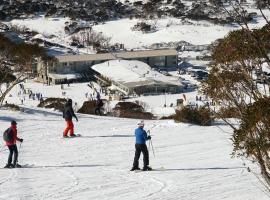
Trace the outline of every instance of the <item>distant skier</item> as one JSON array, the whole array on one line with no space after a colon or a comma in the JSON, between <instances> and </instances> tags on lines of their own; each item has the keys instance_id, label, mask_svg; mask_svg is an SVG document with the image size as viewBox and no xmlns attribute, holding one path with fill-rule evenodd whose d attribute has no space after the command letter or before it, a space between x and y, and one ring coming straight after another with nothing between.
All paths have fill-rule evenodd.
<instances>
[{"instance_id":1,"label":"distant skier","mask_svg":"<svg viewBox=\"0 0 270 200\"><path fill-rule=\"evenodd\" d=\"M74 112L73 108L72 107L72 100L70 99L69 98L66 104L65 104L63 113L63 117L66 121L67 125L66 129L64 130L63 137L68 137L68 133L70 130L70 137L72 137L77 136L74 133L74 125L72 120L73 116L78 122L78 119Z\"/></svg>"},{"instance_id":2,"label":"distant skier","mask_svg":"<svg viewBox=\"0 0 270 200\"><path fill-rule=\"evenodd\" d=\"M12 121L11 123L11 127L5 131L4 135L4 139L6 143L7 148L8 146L9 152L8 162L5 167L6 168L19 168L22 166L17 163L18 159L18 151L16 143L16 141L20 141L22 144L23 140L23 139L17 137L17 125L16 121ZM14 158L12 163L12 161L13 154L14 152Z\"/></svg>"},{"instance_id":3,"label":"distant skier","mask_svg":"<svg viewBox=\"0 0 270 200\"><path fill-rule=\"evenodd\" d=\"M149 155L148 150L146 145L146 141L151 139L151 136L147 136L147 134L145 130L143 129L144 127L144 121L142 121L138 123L138 127L135 131L136 142L135 147L135 155L132 169L129 171L140 170L139 165L139 160L141 152L143 153L143 160L144 164L143 171L149 171L153 169L147 165L149 165Z\"/></svg>"},{"instance_id":4,"label":"distant skier","mask_svg":"<svg viewBox=\"0 0 270 200\"><path fill-rule=\"evenodd\" d=\"M98 89L95 89L96 95L96 99L97 101L101 99L101 95L100 94L97 90Z\"/></svg>"},{"instance_id":5,"label":"distant skier","mask_svg":"<svg viewBox=\"0 0 270 200\"><path fill-rule=\"evenodd\" d=\"M97 114L101 115L101 109L104 104L102 100L103 99L98 99L96 102L95 112L96 116Z\"/></svg>"}]
</instances>

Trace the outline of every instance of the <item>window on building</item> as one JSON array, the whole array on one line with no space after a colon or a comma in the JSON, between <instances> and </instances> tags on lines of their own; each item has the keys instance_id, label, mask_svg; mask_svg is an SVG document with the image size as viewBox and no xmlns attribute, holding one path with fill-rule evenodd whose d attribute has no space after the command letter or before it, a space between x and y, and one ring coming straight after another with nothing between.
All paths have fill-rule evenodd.
<instances>
[{"instance_id":1,"label":"window on building","mask_svg":"<svg viewBox=\"0 0 270 200\"><path fill-rule=\"evenodd\" d=\"M165 67L166 65L165 60L165 56L158 56L160 57L155 57L151 58L153 59L153 64L157 67Z\"/></svg>"}]
</instances>

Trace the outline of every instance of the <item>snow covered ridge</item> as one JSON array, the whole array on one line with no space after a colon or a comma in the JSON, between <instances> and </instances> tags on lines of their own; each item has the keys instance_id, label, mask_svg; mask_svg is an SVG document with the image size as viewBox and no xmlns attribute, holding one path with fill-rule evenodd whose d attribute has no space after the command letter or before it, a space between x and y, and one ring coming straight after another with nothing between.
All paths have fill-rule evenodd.
<instances>
[{"instance_id":1,"label":"snow covered ridge","mask_svg":"<svg viewBox=\"0 0 270 200\"><path fill-rule=\"evenodd\" d=\"M50 55L62 54L59 52L75 54L86 54L99 52L105 48L98 49L83 42L78 43L74 42L75 32L85 28L89 28L97 34L102 34L105 38L110 38L108 46L105 50L113 50L118 44L126 49L146 49L176 47L180 47L180 43L184 43L181 47L186 46L186 50L200 50L207 49L207 45L209 45L218 39L222 38L231 31L241 28L237 25L223 24L224 25L212 23L211 20L196 20L170 16L167 15L159 18L147 19L122 17L112 20L107 20L103 23L97 23L88 19L78 18L74 20L74 18L51 15L53 16L47 16L43 14L32 17L19 18L9 21L5 21L4 23L10 26L20 27L25 30L33 32L34 36L30 35L25 37L31 42L36 42L42 45L50 46ZM257 13L252 22L249 24L251 28L262 27L265 23L258 10L249 6L246 6L249 13ZM141 31L134 31L132 28L142 21L156 28L154 32L144 33ZM195 45L203 45L201 46L189 48L188 45L184 45L185 42ZM190 4L195 3L195 1L182 1L189 8ZM270 12L264 11L266 16L270 16ZM249 1L248 4L251 6L253 1ZM178 50L183 50L182 47ZM166 1L160 1L163 3ZM146 1L142 3L147 3Z\"/></svg>"},{"instance_id":2,"label":"snow covered ridge","mask_svg":"<svg viewBox=\"0 0 270 200\"><path fill-rule=\"evenodd\" d=\"M107 22L103 24L93 26L93 30L97 32L103 32L106 36L111 37L111 44L117 43L124 44L125 48L139 48L151 46L152 44L166 42L174 42L185 41L196 45L209 44L220 38L224 37L229 31L235 29L235 28L228 26L214 25L208 22L204 22L200 23L196 22L189 24L184 23L181 19L168 18L156 20L157 31L153 33L144 34L144 33L136 31L132 31L132 27L140 21L137 19L124 19ZM17 20L13 20L6 24L15 25L19 27L27 27L30 31L34 31L42 35L34 36L33 39L37 38L44 39L48 41L65 45L69 45L71 42L71 36L65 32L65 23L71 23L70 18L45 18L41 16L33 19ZM149 23L155 22L155 20L149 20ZM83 23L82 21L77 23Z\"/></svg>"},{"instance_id":3,"label":"snow covered ridge","mask_svg":"<svg viewBox=\"0 0 270 200\"><path fill-rule=\"evenodd\" d=\"M156 20L147 20L147 23L154 23L156 27L156 32L149 33L145 34L139 31L133 31L132 27L140 21L139 19L123 19L111 21L105 23L91 26L96 33L102 32L107 37L111 37L110 45L117 44L123 44L126 49L135 49L163 47L163 43L167 43L184 41L196 45L208 45L212 43L216 40L222 38L231 31L240 28L237 26L232 26L228 25L224 26L220 25L216 25L206 21L194 21L190 20L189 24L181 19L167 17ZM94 53L93 47L87 46L83 48L79 48L75 46L71 46L72 42L72 34L67 33L65 30L66 25L74 23L68 18L46 18L42 16L37 18L20 20L19 19L6 23L9 25L15 25L19 27L25 27L32 31L36 32L38 35L34 36L33 39L40 39L61 45L70 49L75 53ZM252 28L264 26L265 22L261 17L256 17L257 23L250 24ZM81 20L76 22L79 27L89 26L89 23ZM265 13L269 16L270 16L270 13Z\"/></svg>"}]
</instances>

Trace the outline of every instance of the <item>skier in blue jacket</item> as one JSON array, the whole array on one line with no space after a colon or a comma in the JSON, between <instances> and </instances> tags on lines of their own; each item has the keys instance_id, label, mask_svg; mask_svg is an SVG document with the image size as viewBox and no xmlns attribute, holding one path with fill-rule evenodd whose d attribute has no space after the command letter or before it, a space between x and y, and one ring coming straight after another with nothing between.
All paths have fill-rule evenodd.
<instances>
[{"instance_id":1,"label":"skier in blue jacket","mask_svg":"<svg viewBox=\"0 0 270 200\"><path fill-rule=\"evenodd\" d=\"M151 136L147 136L147 134L145 130L143 129L144 127L144 121L142 121L138 123L138 127L135 131L136 142L135 147L135 155L132 169L130 170L132 171L136 170L140 170L139 165L139 160L141 152L143 153L143 160L144 164L143 171L153 170L148 166L149 164L149 155L148 150L146 145L146 141L151 139Z\"/></svg>"}]
</instances>

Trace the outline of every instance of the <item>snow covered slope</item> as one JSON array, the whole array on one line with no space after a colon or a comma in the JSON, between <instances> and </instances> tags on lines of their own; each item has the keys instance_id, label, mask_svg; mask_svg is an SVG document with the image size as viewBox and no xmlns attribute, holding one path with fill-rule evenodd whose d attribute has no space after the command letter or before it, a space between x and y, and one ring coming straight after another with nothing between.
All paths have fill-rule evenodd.
<instances>
[{"instance_id":1,"label":"snow covered slope","mask_svg":"<svg viewBox=\"0 0 270 200\"><path fill-rule=\"evenodd\" d=\"M154 158L150 149L150 163L153 168L165 167L165 170L135 173L129 171L132 165L134 153L134 140L133 133L138 120L98 117L94 116L78 115L80 121L75 124L76 133L80 133L84 137L65 139L61 138L65 124L60 113L36 109L26 108L24 113L0 110L0 132L4 131L11 119L17 119L19 136L25 139L19 150L19 163L24 164L31 164L33 168L11 169L0 169L0 199L76 199L81 200L85 199L98 200L104 199L117 200L121 199L130 200L155 200L159 199L166 200L216 200L220 199L235 200L251 200L256 199L265 200L270 198L262 190L260 183L252 173L248 173L240 160L229 158L232 149L228 135L220 130L217 126L207 127L202 127L185 124L176 124L171 121L146 121L146 128L151 130L156 157ZM8 152L5 147L1 145L0 160L0 166L4 166L7 160ZM226 126L220 125L224 130L228 130Z\"/></svg>"}]
</instances>

